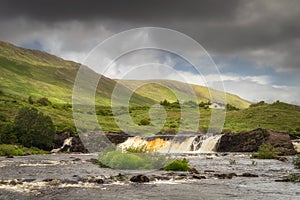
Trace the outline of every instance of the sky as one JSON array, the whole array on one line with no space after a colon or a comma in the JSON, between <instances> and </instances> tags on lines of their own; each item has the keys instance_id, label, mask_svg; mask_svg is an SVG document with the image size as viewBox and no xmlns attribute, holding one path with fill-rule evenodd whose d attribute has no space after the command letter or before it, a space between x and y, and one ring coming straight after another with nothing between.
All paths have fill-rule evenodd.
<instances>
[{"instance_id":1,"label":"sky","mask_svg":"<svg viewBox=\"0 0 300 200\"><path fill-rule=\"evenodd\" d=\"M186 53L200 62L203 48L212 59L214 66L203 66L203 71L197 72L190 63L179 55L174 53L155 49L145 49L134 51L120 57L106 70L102 71L107 77L119 79L123 78L142 79L164 78L184 81L190 83L212 86L221 80L226 92L232 93L253 102L260 101L273 102L277 100L300 105L300 84L299 80L300 72L300 0L251 0L228 0L224 1L212 0L189 0L185 1L169 0L153 0L149 1L131 0L115 0L99 1L87 0L83 1L51 0L40 1L36 0L27 1L7 0L0 0L0 40L6 41L22 47L42 50L66 59L82 63L90 56L90 52L98 45L116 34L131 29L143 27L161 27L179 32L193 39L203 47L202 52L196 50L192 47L185 49ZM107 53L109 58L121 49L131 45L135 40L159 44L164 42L164 38L153 36L147 28L132 37L114 45ZM213 67L217 69L209 72L205 71L204 67ZM173 46L180 45L178 40L173 39ZM143 70L134 70L139 66L148 66ZM177 74L184 78L178 78Z\"/></svg>"}]
</instances>

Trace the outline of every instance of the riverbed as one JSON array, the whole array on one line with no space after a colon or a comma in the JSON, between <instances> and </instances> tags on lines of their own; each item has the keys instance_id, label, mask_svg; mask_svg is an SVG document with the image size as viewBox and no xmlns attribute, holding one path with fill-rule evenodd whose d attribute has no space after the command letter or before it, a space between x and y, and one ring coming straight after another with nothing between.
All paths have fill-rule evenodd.
<instances>
[{"instance_id":1,"label":"riverbed","mask_svg":"<svg viewBox=\"0 0 300 200\"><path fill-rule=\"evenodd\" d=\"M286 199L300 199L300 183L278 182L278 180L282 180L288 174L300 172L292 164L292 157L287 157L286 162L275 160L265 160L251 159L249 154L230 153L228 154L206 154L184 155L190 162L190 165L194 167L200 174L193 175L188 172L167 172L159 170L120 170L100 168L91 162L91 159L96 159L98 154L70 154L34 155L10 158L0 157L0 199L62 199L66 200L70 199L112 199L127 200L143 199L159 200L206 199ZM150 182L144 183L134 183L129 181L130 177L138 175L139 173L150 178Z\"/></svg>"}]
</instances>

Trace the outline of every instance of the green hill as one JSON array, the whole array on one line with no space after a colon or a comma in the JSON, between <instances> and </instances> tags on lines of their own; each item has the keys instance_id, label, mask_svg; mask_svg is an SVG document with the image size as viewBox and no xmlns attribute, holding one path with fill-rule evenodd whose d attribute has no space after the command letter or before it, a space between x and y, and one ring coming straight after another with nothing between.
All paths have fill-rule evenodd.
<instances>
[{"instance_id":1,"label":"green hill","mask_svg":"<svg viewBox=\"0 0 300 200\"><path fill-rule=\"evenodd\" d=\"M75 78L81 64L65 60L41 51L25 49L0 41L0 124L11 124L19 109L24 106L34 106L47 115L51 116L58 131L69 129L74 129L74 125L72 113L72 95ZM113 80L106 77L102 76L97 89L96 98L96 107L97 117L104 131L118 131L120 130L116 123L110 107L111 101L111 95L118 81L122 84L119 96L121 101L124 95L133 94L130 103L130 114L137 125L143 120L148 120L149 116L148 112L151 105L156 104L165 99L171 102L177 101L177 98L174 93L178 94L180 100L187 101L192 99L194 93L185 88L192 88L196 95L198 101L208 101L210 97L208 89L202 86L191 85L175 81L165 80L156 80L154 85L151 80L146 81ZM243 109L236 111L228 111L226 118L225 129L230 129L234 131L248 130L260 127L265 128L293 132L300 130L300 107L279 102L272 104L259 104L248 107L251 103L232 94L226 94L227 103ZM168 118L163 130L176 129L180 123L189 130L189 123L188 119L181 123L180 120L180 109L176 107L170 107L166 109ZM200 108L200 116L201 120L200 127L207 128L209 123L211 110L209 109ZM120 103L120 109L118 113L121 118L128 112ZM93 76L99 76L87 67L85 72ZM190 115L192 115L197 107L190 107ZM133 92L132 91L138 85L144 85ZM49 102L41 102L47 98ZM216 91L217 97L220 93Z\"/></svg>"},{"instance_id":2,"label":"green hill","mask_svg":"<svg viewBox=\"0 0 300 200\"><path fill-rule=\"evenodd\" d=\"M170 80L116 80L123 84L130 89L133 90L140 85L143 85L134 91L139 95L153 99L160 102L165 99L171 102L177 101L176 93L180 100L184 101L188 101L197 98L198 102L206 102L211 99L210 92L208 88L203 86L188 84L182 82ZM243 99L237 96L232 94L226 93L226 102L238 108L246 108L250 106L250 102ZM217 102L219 98L223 95L221 92L211 89L211 92L213 92L217 98Z\"/></svg>"},{"instance_id":3,"label":"green hill","mask_svg":"<svg viewBox=\"0 0 300 200\"><path fill-rule=\"evenodd\" d=\"M300 133L300 106L294 105L289 104L277 101L272 104L268 104L263 102L251 105L249 108L237 111L233 111L227 112L226 119L225 128L237 131L252 130L252 129L261 128L284 131L291 133Z\"/></svg>"}]
</instances>

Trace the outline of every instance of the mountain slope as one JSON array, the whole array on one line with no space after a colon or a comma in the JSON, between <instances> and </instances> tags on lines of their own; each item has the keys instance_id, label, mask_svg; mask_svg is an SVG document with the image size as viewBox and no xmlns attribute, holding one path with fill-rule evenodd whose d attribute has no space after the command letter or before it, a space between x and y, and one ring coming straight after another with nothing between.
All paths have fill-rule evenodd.
<instances>
[{"instance_id":1,"label":"mountain slope","mask_svg":"<svg viewBox=\"0 0 300 200\"><path fill-rule=\"evenodd\" d=\"M26 99L30 96L37 98L47 97L51 102L58 103L72 103L72 95L74 83L80 64L70 61L66 61L60 58L41 51L26 49L14 46L14 45L0 41L0 89L5 92ZM110 97L116 83L115 81L104 76L102 76L98 84L96 100L99 105L110 106ZM134 93L133 103L138 104L144 104L153 103L153 100L146 98ZM121 91L125 94L131 94L132 93L129 89L124 87ZM92 76L98 76L97 74L87 68L86 69L87 73Z\"/></svg>"},{"instance_id":2,"label":"mountain slope","mask_svg":"<svg viewBox=\"0 0 300 200\"><path fill-rule=\"evenodd\" d=\"M222 93L218 91L212 89L209 91L207 87L196 85L170 80L116 80L123 84L130 89L133 90L136 88L135 92L143 96L153 99L157 101L162 101L165 99L169 101L173 102L177 100L176 93L180 100L184 101L188 101L197 98L198 102L204 101L208 101L211 99L210 92L213 92L217 98L222 97ZM237 96L232 94L226 93L226 102L239 108L247 108L251 103Z\"/></svg>"}]
</instances>

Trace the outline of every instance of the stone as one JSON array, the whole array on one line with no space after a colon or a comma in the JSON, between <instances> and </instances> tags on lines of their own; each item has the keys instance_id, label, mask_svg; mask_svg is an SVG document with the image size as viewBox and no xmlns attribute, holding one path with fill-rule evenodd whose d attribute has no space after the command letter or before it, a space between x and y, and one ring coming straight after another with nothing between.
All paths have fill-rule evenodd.
<instances>
[{"instance_id":1,"label":"stone","mask_svg":"<svg viewBox=\"0 0 300 200\"><path fill-rule=\"evenodd\" d=\"M247 173L244 173L240 176L245 177L260 177L258 175L249 173L245 172Z\"/></svg>"},{"instance_id":2,"label":"stone","mask_svg":"<svg viewBox=\"0 0 300 200\"><path fill-rule=\"evenodd\" d=\"M150 180L147 176L143 175L136 175L138 176L134 176L130 178L131 183L132 182L141 183L149 182Z\"/></svg>"},{"instance_id":3,"label":"stone","mask_svg":"<svg viewBox=\"0 0 300 200\"><path fill-rule=\"evenodd\" d=\"M193 175L192 178L195 179L200 179L198 180L202 179L206 179L206 177L201 175Z\"/></svg>"},{"instance_id":4,"label":"stone","mask_svg":"<svg viewBox=\"0 0 300 200\"><path fill-rule=\"evenodd\" d=\"M222 173L224 174L214 174L214 176L220 179L231 179L235 176L237 176L237 174L236 173L232 173L226 174Z\"/></svg>"},{"instance_id":5,"label":"stone","mask_svg":"<svg viewBox=\"0 0 300 200\"><path fill-rule=\"evenodd\" d=\"M200 174L198 170L193 167L189 167L189 170L188 171L193 174Z\"/></svg>"}]
</instances>

